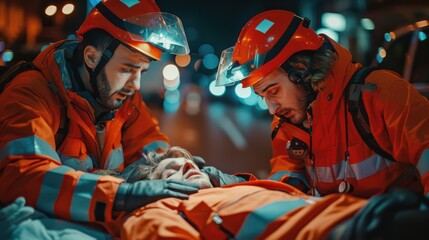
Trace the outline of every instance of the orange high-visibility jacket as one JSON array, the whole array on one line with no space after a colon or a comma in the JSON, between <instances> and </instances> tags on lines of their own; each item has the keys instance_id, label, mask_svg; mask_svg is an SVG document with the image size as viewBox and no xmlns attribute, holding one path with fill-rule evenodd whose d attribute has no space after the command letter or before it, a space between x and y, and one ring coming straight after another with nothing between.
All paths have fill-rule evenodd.
<instances>
[{"instance_id":1,"label":"orange high-visibility jacket","mask_svg":"<svg viewBox=\"0 0 429 240\"><path fill-rule=\"evenodd\" d=\"M390 187L404 187L418 191L429 192L429 101L416 91L412 85L395 73L387 70L375 70L366 79L366 84L362 92L363 101L368 115L371 131L379 145L397 161L392 161L381 157L368 147L362 139L355 127L351 113L345 111L344 91L348 82L353 74L361 65L353 62L350 52L335 42L331 41L338 54L337 62L332 71L326 80L327 87L318 94L312 105L313 114L312 123L312 143L310 143L310 134L304 129L284 121L272 143L273 155L271 162L272 170L269 178L294 184L298 178L303 182L308 181L307 187L315 184L321 195L338 192L338 185L344 178L345 167L347 167L347 181L354 185L353 195L367 197L382 192ZM314 157L314 169L309 158L305 157L301 160L286 150L286 144L294 138L298 139L306 144L309 150L311 144ZM345 164L346 141L348 141L350 157L350 164ZM273 130L278 124L280 119L275 116L271 126ZM348 139L346 138L345 121L346 116L348 127Z\"/></svg>"},{"instance_id":2,"label":"orange high-visibility jacket","mask_svg":"<svg viewBox=\"0 0 429 240\"><path fill-rule=\"evenodd\" d=\"M118 186L123 180L109 176L101 176L89 173L95 169L122 169L142 156L143 151L168 146L168 139L160 130L157 121L143 102L140 93L136 92L115 114L114 119L106 121L105 130L104 147L101 148L97 139L93 109L89 103L72 89L71 71L67 70L71 54L77 45L76 41L63 41L51 45L36 57L34 64L42 71L27 71L19 75L9 83L0 97L0 202L10 203L19 196L25 197L28 204L44 212L60 218L87 222L112 220L112 207ZM63 122L69 122L68 133L60 146L56 146L55 135ZM62 119L62 109L67 116L68 121Z\"/></svg>"},{"instance_id":3,"label":"orange high-visibility jacket","mask_svg":"<svg viewBox=\"0 0 429 240\"><path fill-rule=\"evenodd\" d=\"M240 183L218 188L204 189L190 196L189 200L182 200L174 198L166 198L145 206L135 211L124 221L120 234L120 239L326 239L333 228L345 220L350 218L365 204L367 200L344 194L333 194L323 198L309 197L290 185L271 180L260 180Z\"/></svg>"}]
</instances>

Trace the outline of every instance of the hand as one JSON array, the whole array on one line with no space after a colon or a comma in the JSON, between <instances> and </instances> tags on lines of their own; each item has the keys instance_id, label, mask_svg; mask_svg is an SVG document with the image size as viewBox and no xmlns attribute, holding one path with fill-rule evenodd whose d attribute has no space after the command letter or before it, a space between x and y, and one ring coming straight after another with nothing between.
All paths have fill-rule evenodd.
<instances>
[{"instance_id":1,"label":"hand","mask_svg":"<svg viewBox=\"0 0 429 240\"><path fill-rule=\"evenodd\" d=\"M214 167L210 166L206 167L204 167L200 170L208 175L211 182L214 187L218 187L230 184L247 181L245 178L228 174L222 172Z\"/></svg>"},{"instance_id":2,"label":"hand","mask_svg":"<svg viewBox=\"0 0 429 240\"><path fill-rule=\"evenodd\" d=\"M197 156L193 156L193 162L201 169L205 166L206 162L205 161L202 157Z\"/></svg>"},{"instance_id":3,"label":"hand","mask_svg":"<svg viewBox=\"0 0 429 240\"><path fill-rule=\"evenodd\" d=\"M123 170L120 174L119 177L125 179L126 182L131 183L132 183L143 180L142 179L142 172L140 169L141 166L146 166L148 165L147 160L143 157L138 160L132 163L125 168Z\"/></svg>"},{"instance_id":4,"label":"hand","mask_svg":"<svg viewBox=\"0 0 429 240\"><path fill-rule=\"evenodd\" d=\"M19 224L30 218L34 211L33 207L25 206L25 200L23 197L19 197L11 204L7 206L0 210L0 239L9 239L12 234Z\"/></svg>"},{"instance_id":5,"label":"hand","mask_svg":"<svg viewBox=\"0 0 429 240\"><path fill-rule=\"evenodd\" d=\"M114 203L114 211L131 211L136 209L140 207L163 198L174 197L182 199L188 199L190 194L198 192L200 186L182 181L172 180L164 180L144 180L138 181L134 183L120 183L118 191Z\"/></svg>"}]
</instances>

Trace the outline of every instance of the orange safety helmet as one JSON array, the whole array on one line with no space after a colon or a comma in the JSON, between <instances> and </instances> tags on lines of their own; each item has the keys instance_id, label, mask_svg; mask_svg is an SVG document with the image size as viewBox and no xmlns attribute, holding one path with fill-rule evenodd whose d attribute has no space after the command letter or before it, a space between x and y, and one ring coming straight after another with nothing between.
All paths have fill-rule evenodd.
<instances>
[{"instance_id":1,"label":"orange safety helmet","mask_svg":"<svg viewBox=\"0 0 429 240\"><path fill-rule=\"evenodd\" d=\"M323 43L323 38L315 33L309 26L310 22L309 18L302 18L289 11L283 10L270 10L261 13L252 18L243 28L234 47L227 48L222 53L216 77L216 86L223 86L233 84L240 80L244 88L252 86L268 75L283 64L295 53L305 50L317 50Z\"/></svg>"},{"instance_id":2,"label":"orange safety helmet","mask_svg":"<svg viewBox=\"0 0 429 240\"><path fill-rule=\"evenodd\" d=\"M189 48L188 44L181 20L176 16L172 14L161 12L157 4L152 0L103 0L94 7L86 18L76 33L81 39L85 33L96 28L104 30L123 43L156 60L160 60L161 56L164 51L174 54L180 55L189 53Z\"/></svg>"}]
</instances>

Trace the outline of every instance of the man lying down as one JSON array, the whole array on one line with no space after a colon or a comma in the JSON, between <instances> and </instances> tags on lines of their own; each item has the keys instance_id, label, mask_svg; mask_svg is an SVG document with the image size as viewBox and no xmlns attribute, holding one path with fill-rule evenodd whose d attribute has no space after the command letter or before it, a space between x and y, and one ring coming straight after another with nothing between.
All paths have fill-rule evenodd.
<instances>
[{"instance_id":1,"label":"man lying down","mask_svg":"<svg viewBox=\"0 0 429 240\"><path fill-rule=\"evenodd\" d=\"M149 153L145 165L142 164L126 176L130 182L145 179L168 179L181 180L199 185L201 190L186 200L167 198L145 206L135 211L125 220L121 233L121 238L128 239L254 239L400 239L407 238L416 239L429 236L427 225L429 221L428 199L423 196L404 190L388 193L366 200L347 195L334 194L320 198L314 198L303 193L289 185L274 181L266 180L249 181L222 187L213 188L209 179L194 162L191 154L180 147L173 147L163 154Z\"/></svg>"},{"instance_id":2,"label":"man lying down","mask_svg":"<svg viewBox=\"0 0 429 240\"><path fill-rule=\"evenodd\" d=\"M287 184L269 180L255 180L219 187L214 187L205 173L201 172L190 153L179 147L173 147L163 153L149 153L145 158L122 172L98 171L97 174L108 174L123 178L130 182L143 180L164 179L181 180L199 185L201 190L193 194L186 200L175 198L166 198L146 205L130 213L122 213L110 230L118 233L112 238L125 239L331 239L427 239L429 232L427 225L429 221L429 201L425 196L404 190L399 190L374 197L367 200L343 194L334 194L319 198L312 197ZM10 206L0 210L0 226L5 225L4 229L16 227L16 218L6 216L4 209L11 210ZM78 232L66 232L71 236L81 239L101 239L110 237L92 234L84 231ZM63 229L60 233L63 240L66 235ZM48 233L52 236L53 232L48 229Z\"/></svg>"}]
</instances>

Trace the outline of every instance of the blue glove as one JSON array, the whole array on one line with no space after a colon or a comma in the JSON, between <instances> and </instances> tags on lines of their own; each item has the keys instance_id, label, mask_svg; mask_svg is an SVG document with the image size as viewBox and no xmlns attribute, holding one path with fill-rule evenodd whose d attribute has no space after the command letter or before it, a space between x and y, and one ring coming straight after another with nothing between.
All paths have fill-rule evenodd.
<instances>
[{"instance_id":1,"label":"blue glove","mask_svg":"<svg viewBox=\"0 0 429 240\"><path fill-rule=\"evenodd\" d=\"M201 169L205 166L206 162L205 161L202 157L197 156L193 156L193 162Z\"/></svg>"},{"instance_id":2,"label":"blue glove","mask_svg":"<svg viewBox=\"0 0 429 240\"><path fill-rule=\"evenodd\" d=\"M11 204L7 206L0 210L0 239L9 239L12 234L19 225L26 220L31 218L30 217L34 212L34 208L25 205L25 200L23 197L19 197Z\"/></svg>"},{"instance_id":3,"label":"blue glove","mask_svg":"<svg viewBox=\"0 0 429 240\"><path fill-rule=\"evenodd\" d=\"M203 168L200 170L208 175L211 182L214 187L218 187L230 184L248 181L248 180L242 177L238 176L236 176L224 173L214 167L210 166L208 166Z\"/></svg>"},{"instance_id":4,"label":"blue glove","mask_svg":"<svg viewBox=\"0 0 429 240\"><path fill-rule=\"evenodd\" d=\"M174 180L143 180L132 183L120 183L115 199L114 204L114 211L131 211L136 209L140 207L163 198L174 197L182 199L188 199L190 194L198 192L200 186L182 181Z\"/></svg>"},{"instance_id":5,"label":"blue glove","mask_svg":"<svg viewBox=\"0 0 429 240\"><path fill-rule=\"evenodd\" d=\"M196 165L200 168L202 172L206 173L208 175L211 182L214 187L218 187L230 184L247 181L245 178L224 173L214 167L210 166L205 167L206 163L204 159L198 156L193 156L193 160Z\"/></svg>"},{"instance_id":6,"label":"blue glove","mask_svg":"<svg viewBox=\"0 0 429 240\"><path fill-rule=\"evenodd\" d=\"M123 170L120 174L119 177L125 179L126 182L131 183L132 183L143 180L142 179L142 172L140 169L141 166L146 166L148 165L147 160L143 157L129 165L125 168Z\"/></svg>"}]
</instances>

